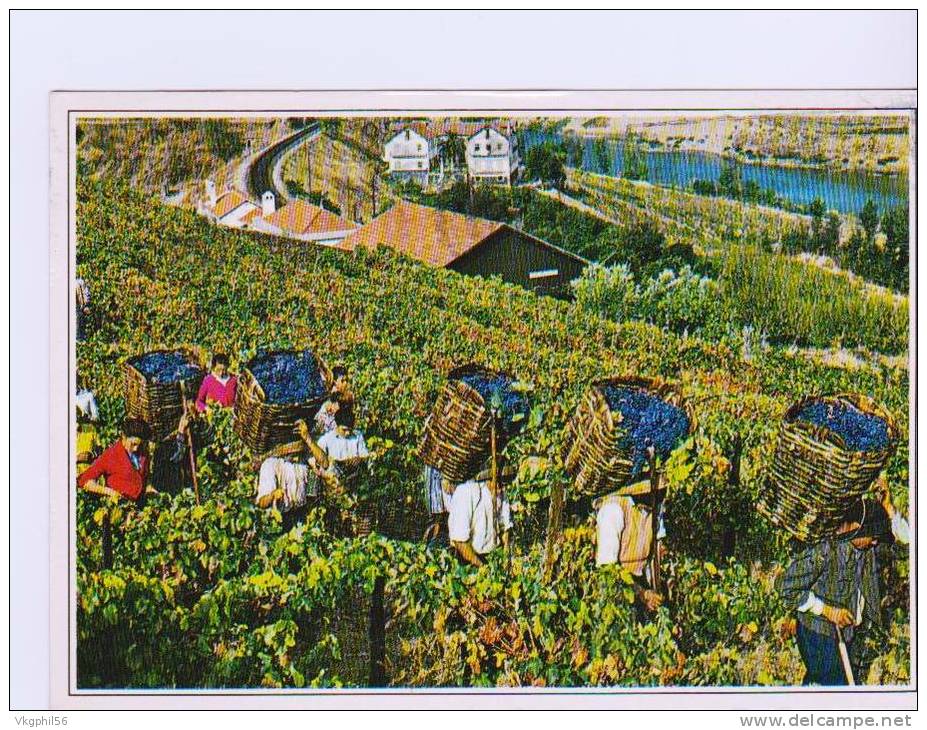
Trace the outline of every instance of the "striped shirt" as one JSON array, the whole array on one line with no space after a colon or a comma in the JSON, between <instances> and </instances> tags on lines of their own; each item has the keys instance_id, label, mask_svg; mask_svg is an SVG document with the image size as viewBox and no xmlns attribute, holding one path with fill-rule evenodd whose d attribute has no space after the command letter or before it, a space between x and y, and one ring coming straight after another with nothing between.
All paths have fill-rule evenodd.
<instances>
[{"instance_id":1,"label":"striped shirt","mask_svg":"<svg viewBox=\"0 0 927 730\"><path fill-rule=\"evenodd\" d=\"M596 519L597 529L596 561L598 565L618 563L635 575L644 576L651 550L653 521L650 510L645 503L636 503L630 496L612 493L595 501L594 505L597 509ZM657 541L663 539L665 535L661 505L658 521Z\"/></svg>"},{"instance_id":2,"label":"striped shirt","mask_svg":"<svg viewBox=\"0 0 927 730\"><path fill-rule=\"evenodd\" d=\"M851 540L835 540L831 539L808 547L799 554L779 580L779 589L783 599L789 608L798 612L798 620L806 629L820 634L833 635L833 625L823 615L823 606L827 605L848 610L854 615L856 627L867 621L877 625L881 623L877 562L877 548L861 550L854 547ZM906 521L897 511L892 518L892 533L901 544L907 543L909 529ZM845 640L850 643L855 626L844 628Z\"/></svg>"}]
</instances>

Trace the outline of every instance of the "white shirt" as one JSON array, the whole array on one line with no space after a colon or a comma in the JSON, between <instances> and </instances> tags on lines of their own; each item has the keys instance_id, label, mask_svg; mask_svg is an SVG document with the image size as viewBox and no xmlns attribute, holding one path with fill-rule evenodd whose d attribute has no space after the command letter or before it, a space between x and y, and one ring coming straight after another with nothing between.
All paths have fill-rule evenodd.
<instances>
[{"instance_id":1,"label":"white shirt","mask_svg":"<svg viewBox=\"0 0 927 730\"><path fill-rule=\"evenodd\" d=\"M89 390L84 389L77 392L75 400L77 408L81 411L84 416L95 422L99 420L99 416L98 407L93 393Z\"/></svg>"},{"instance_id":2,"label":"white shirt","mask_svg":"<svg viewBox=\"0 0 927 730\"><path fill-rule=\"evenodd\" d=\"M349 437L340 436L335 428L329 431L319 438L317 444L332 461L342 461L353 458L364 458L370 456L362 433L358 431L353 432Z\"/></svg>"},{"instance_id":3,"label":"white shirt","mask_svg":"<svg viewBox=\"0 0 927 730\"><path fill-rule=\"evenodd\" d=\"M510 507L508 501L500 498L498 508L498 524L488 482L478 482L471 480L457 486L451 499L448 519L449 537L452 542L469 542L477 554L483 555L489 553L498 546L501 533L512 528Z\"/></svg>"},{"instance_id":4,"label":"white shirt","mask_svg":"<svg viewBox=\"0 0 927 730\"><path fill-rule=\"evenodd\" d=\"M633 499L629 496L620 495L613 493L599 499L595 504L598 508L596 518L597 535L596 556L597 565L613 564L619 562L621 535L625 528L622 500L629 506L633 506ZM658 526L657 541L665 538L665 528L663 518L663 507L661 503Z\"/></svg>"},{"instance_id":5,"label":"white shirt","mask_svg":"<svg viewBox=\"0 0 927 730\"><path fill-rule=\"evenodd\" d=\"M90 290L86 283L82 278L78 278L75 282L77 304L81 307L89 306L90 302Z\"/></svg>"},{"instance_id":6,"label":"white shirt","mask_svg":"<svg viewBox=\"0 0 927 730\"><path fill-rule=\"evenodd\" d=\"M318 484L315 474L311 472L306 464L294 463L279 457L269 457L262 462L258 483L257 500L270 495L278 488L283 490L283 496L281 500L281 511L285 512L305 504L308 495L315 496L318 492Z\"/></svg>"}]
</instances>

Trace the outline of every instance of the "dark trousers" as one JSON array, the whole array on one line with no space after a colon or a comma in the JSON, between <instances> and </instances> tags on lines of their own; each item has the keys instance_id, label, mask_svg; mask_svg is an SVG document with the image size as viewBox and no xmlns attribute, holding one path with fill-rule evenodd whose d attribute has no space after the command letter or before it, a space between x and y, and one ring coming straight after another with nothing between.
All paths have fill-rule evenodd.
<instances>
[{"instance_id":1,"label":"dark trousers","mask_svg":"<svg viewBox=\"0 0 927 730\"><path fill-rule=\"evenodd\" d=\"M823 634L807 629L799 622L796 636L800 655L807 670L802 685L840 686L847 685L848 681L840 657L835 630L828 634Z\"/></svg>"}]
</instances>

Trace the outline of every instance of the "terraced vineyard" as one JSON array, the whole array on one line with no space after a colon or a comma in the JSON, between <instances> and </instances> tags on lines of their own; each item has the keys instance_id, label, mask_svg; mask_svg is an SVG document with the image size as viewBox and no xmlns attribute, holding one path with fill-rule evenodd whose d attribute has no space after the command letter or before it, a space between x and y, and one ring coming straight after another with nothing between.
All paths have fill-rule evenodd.
<instances>
[{"instance_id":1,"label":"terraced vineyard","mask_svg":"<svg viewBox=\"0 0 927 730\"><path fill-rule=\"evenodd\" d=\"M908 381L903 369L849 371L816 365L772 347L745 359L736 343L678 337L643 323L614 323L508 285L421 266L386 251L346 253L216 227L188 211L170 208L118 185L80 179L78 183L78 273L92 284L103 322L78 349L78 373L98 392L105 438L114 438L124 407L120 364L131 355L164 346L231 352L234 371L260 348L311 346L329 363L345 362L362 405L362 426L376 455L366 492L377 497L384 514L378 533L364 539L339 537L318 510L292 530L283 531L279 514L253 506L255 476L248 451L232 433L228 413L212 414L217 439L199 455L201 506L189 491L154 496L142 510L122 505L111 514L116 530L114 569L100 570L100 504L84 493L77 501L78 683L80 687L296 687L364 684L365 626L359 608L382 579L388 620L386 681L396 686L754 685L799 684L802 672L793 640L780 635L782 610L772 584L788 555L786 541L752 510L779 418L790 404L808 392L868 393L892 412L904 436L887 473L898 507L907 509ZM556 553L554 578L544 581L542 545L551 486L568 483L561 462L564 425L590 380L624 373L676 379L696 414L699 430L667 461L669 601L648 625L636 622L628 574L615 567L595 569L589 508L576 504ZM473 360L533 384L530 418L505 453L520 472L509 493L515 516L515 545L510 567L500 554L479 570L462 566L445 551L398 538L398 525L421 512L420 465L415 450L425 418L450 368ZM896 547L883 608L889 625L872 636L870 683L903 684L909 682L908 567L906 552Z\"/></svg>"},{"instance_id":2,"label":"terraced vineyard","mask_svg":"<svg viewBox=\"0 0 927 730\"><path fill-rule=\"evenodd\" d=\"M78 128L78 155L85 172L96 177L128 180L136 188L152 193L166 192L161 188L182 187L196 180L211 178L219 191L236 186L235 175L247 143L254 152L292 132L282 120L240 119L206 120L155 118L117 119L81 119ZM203 191L197 188L194 193L204 195Z\"/></svg>"},{"instance_id":3,"label":"terraced vineyard","mask_svg":"<svg viewBox=\"0 0 927 730\"><path fill-rule=\"evenodd\" d=\"M666 234L668 244L679 242L690 244L716 263L727 309L737 323L749 324L779 342L820 347L861 347L884 353L904 353L907 349L909 298L869 284L850 272L826 269L800 257L760 250L761 241L778 240L798 223L808 223L804 217L770 208L579 171L569 169L568 182L580 199L614 219L630 224L642 220L652 222Z\"/></svg>"},{"instance_id":4,"label":"terraced vineyard","mask_svg":"<svg viewBox=\"0 0 927 730\"><path fill-rule=\"evenodd\" d=\"M373 181L381 171L379 165L353 147L324 134L308 144L308 160L306 145L301 146L287 157L283 170L283 180L293 180L305 189L310 179L309 170L311 165L311 180L312 192L320 191L339 206L343 215L359 222L368 222L374 215L373 205L374 185L376 185L377 210L381 211L393 198L389 188L379 180Z\"/></svg>"}]
</instances>

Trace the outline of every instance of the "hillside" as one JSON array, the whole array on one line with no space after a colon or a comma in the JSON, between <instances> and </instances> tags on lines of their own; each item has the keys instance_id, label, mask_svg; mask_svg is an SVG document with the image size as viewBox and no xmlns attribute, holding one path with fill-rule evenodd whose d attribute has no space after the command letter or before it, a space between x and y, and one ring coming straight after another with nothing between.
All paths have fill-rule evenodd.
<instances>
[{"instance_id":1,"label":"hillside","mask_svg":"<svg viewBox=\"0 0 927 730\"><path fill-rule=\"evenodd\" d=\"M97 505L84 495L78 497L79 686L303 687L366 683L356 663L365 626L344 626L369 596L377 576L384 578L388 617L388 682L403 686L797 684L800 680L795 644L778 634L782 612L771 584L786 556L784 539L752 510L779 417L790 403L810 392L863 392L884 404L897 420L903 437L887 474L898 505L907 509L908 382L905 371L851 371L814 364L772 347L746 360L731 346L675 336L643 324L610 322L508 285L430 269L384 251L350 254L215 227L191 212L170 208L118 186L78 180L78 273L90 283L104 316L100 329L78 347L78 372L99 394L105 435L112 436L123 410L121 363L128 356L158 347L184 345L232 353L234 370L257 348L312 344L329 363L345 362L363 407L361 425L378 454L370 487L387 514L379 536L353 540L330 533L322 516L313 512L304 527L283 534L278 518L253 507L250 456L228 429L227 413L215 419L218 441L200 456L202 506L194 506L191 493L157 496L140 512L113 516L120 530L114 571L98 571ZM541 578L542 540L551 485L565 480L560 461L564 424L590 380L619 372L677 379L695 411L700 428L670 473L668 572L677 588L651 625L636 625L621 570L594 570L588 513L580 510L562 537L553 583ZM423 421L449 368L469 360L504 369L534 384L532 415L524 432L510 444L506 457L518 465L528 455L542 457L511 486L516 544L510 569L499 559L478 570L461 567L446 552L388 538L405 515L420 512L420 466L415 451ZM884 684L909 681L908 570L905 551L897 550L885 603L892 623L872 640L877 656L867 681ZM741 440L743 457L737 480L730 473Z\"/></svg>"},{"instance_id":2,"label":"hillside","mask_svg":"<svg viewBox=\"0 0 927 730\"><path fill-rule=\"evenodd\" d=\"M857 117L842 115L770 115L766 116L724 116L638 119L631 117L605 117L573 119L563 128L571 133L587 136L622 136L633 133L664 149L705 151L744 161L799 167L815 167L839 170L902 173L909 169L909 123L905 116Z\"/></svg>"},{"instance_id":3,"label":"hillside","mask_svg":"<svg viewBox=\"0 0 927 730\"><path fill-rule=\"evenodd\" d=\"M394 198L388 185L378 178L383 164L368 155L338 139L334 139L327 134L322 135L293 149L284 160L282 174L284 181L293 181L306 190L311 185L311 192L321 192L339 207L343 215L357 222L369 222L374 216L374 190L376 189L376 207L381 212Z\"/></svg>"},{"instance_id":4,"label":"hillside","mask_svg":"<svg viewBox=\"0 0 927 730\"><path fill-rule=\"evenodd\" d=\"M150 193L164 194L187 187L194 181L212 178L220 191L234 185L235 172L247 148L257 151L292 131L284 119L177 119L162 117L131 119L88 118L79 120L77 128L77 146L78 164L85 174L127 182L137 189Z\"/></svg>"}]
</instances>

